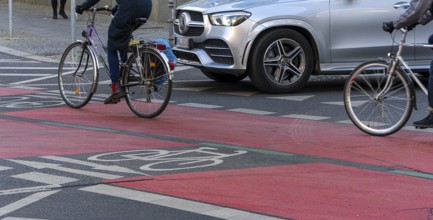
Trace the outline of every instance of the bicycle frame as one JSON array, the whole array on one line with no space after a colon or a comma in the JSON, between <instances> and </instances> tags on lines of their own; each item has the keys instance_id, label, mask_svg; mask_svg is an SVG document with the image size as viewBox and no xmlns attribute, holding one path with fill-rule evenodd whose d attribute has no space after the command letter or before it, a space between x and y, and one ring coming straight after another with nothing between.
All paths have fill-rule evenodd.
<instances>
[{"instance_id":1,"label":"bicycle frame","mask_svg":"<svg viewBox=\"0 0 433 220\"><path fill-rule=\"evenodd\" d=\"M410 76L426 95L428 95L428 91L426 88L411 69L407 63L402 56L403 48L406 47L414 47L429 48L433 48L433 45L429 44L419 43L414 43L410 44L406 43L406 41L407 35L409 31L405 28L400 29L400 31L402 35L399 45L398 50L395 56L389 52L388 56L391 60L390 71L388 72L393 73L394 73L394 71L397 67L402 65L404 67L403 71L407 73ZM376 98L380 97L388 91L391 84L391 77L388 77L388 78L383 90L374 98Z\"/></svg>"},{"instance_id":2,"label":"bicycle frame","mask_svg":"<svg viewBox=\"0 0 433 220\"><path fill-rule=\"evenodd\" d=\"M108 75L111 77L108 64L105 61L102 55L99 51L97 45L98 45L104 49L102 50L106 53L104 54L107 55L107 48L104 44L96 29L94 25L95 18L96 16L97 8L93 8L89 13L89 19L86 31L85 33L82 33L82 36L85 37L85 43L90 46L98 59L96 61L98 68L99 66L99 61L101 61ZM96 42L93 38L93 34L97 35L96 36L97 41ZM105 9L108 10L108 8Z\"/></svg>"}]
</instances>

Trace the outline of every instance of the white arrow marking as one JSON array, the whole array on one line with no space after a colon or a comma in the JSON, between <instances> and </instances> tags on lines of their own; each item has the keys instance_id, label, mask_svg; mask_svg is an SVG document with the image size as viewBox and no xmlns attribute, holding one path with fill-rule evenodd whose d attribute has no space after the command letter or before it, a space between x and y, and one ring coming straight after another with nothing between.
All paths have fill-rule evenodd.
<instances>
[{"instance_id":1,"label":"white arrow marking","mask_svg":"<svg viewBox=\"0 0 433 220\"><path fill-rule=\"evenodd\" d=\"M57 190L53 191L41 192L33 194L27 197L10 204L0 208L0 216L3 216L7 214L22 208L35 202L39 201L60 191L61 190Z\"/></svg>"},{"instance_id":2,"label":"white arrow marking","mask_svg":"<svg viewBox=\"0 0 433 220\"><path fill-rule=\"evenodd\" d=\"M89 171L74 169L70 168L62 167L58 164L47 163L30 161L20 160L9 159L9 161L11 161L17 163L37 169L51 169L60 171L65 172L82 175L94 177L104 179L113 179L122 178L123 176L114 175L103 173Z\"/></svg>"},{"instance_id":3,"label":"white arrow marking","mask_svg":"<svg viewBox=\"0 0 433 220\"><path fill-rule=\"evenodd\" d=\"M75 164L86 166L93 167L93 169L109 171L114 172L124 173L135 174L148 175L128 168L122 167L115 165L108 166L90 162L86 161L83 161L75 159L57 156L41 156L40 158L63 162Z\"/></svg>"}]
</instances>

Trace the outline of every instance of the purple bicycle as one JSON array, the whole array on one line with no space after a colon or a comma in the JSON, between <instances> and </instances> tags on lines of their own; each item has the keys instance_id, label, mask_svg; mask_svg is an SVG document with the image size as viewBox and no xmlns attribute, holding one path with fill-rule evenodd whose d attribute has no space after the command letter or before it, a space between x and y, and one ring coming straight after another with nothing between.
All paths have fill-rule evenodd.
<instances>
[{"instance_id":1,"label":"purple bicycle","mask_svg":"<svg viewBox=\"0 0 433 220\"><path fill-rule=\"evenodd\" d=\"M137 116L145 118L152 118L157 116L163 112L167 106L171 96L174 67L175 60L169 59L164 52L171 49L166 44L151 40L136 40L131 36L127 61L120 64L120 84L125 93L125 98L129 107ZM97 88L99 77L99 70L104 69L109 76L110 72L105 58L107 50L104 44L98 34L94 23L97 12L104 11L111 15L111 8L106 6L99 8L93 8L87 11L88 19L87 30L82 32L83 40L75 42L68 46L64 52L61 58L58 71L58 81L60 93L63 99L67 105L73 108L80 108L86 105L91 99ZM147 20L145 17L136 19L137 25L144 24Z\"/></svg>"}]
</instances>

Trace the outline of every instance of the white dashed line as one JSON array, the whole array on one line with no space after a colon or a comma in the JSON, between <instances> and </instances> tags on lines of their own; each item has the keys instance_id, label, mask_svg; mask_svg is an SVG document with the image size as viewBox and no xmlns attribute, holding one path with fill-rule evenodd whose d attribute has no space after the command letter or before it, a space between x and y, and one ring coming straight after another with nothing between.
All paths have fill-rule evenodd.
<instances>
[{"instance_id":1,"label":"white dashed line","mask_svg":"<svg viewBox=\"0 0 433 220\"><path fill-rule=\"evenodd\" d=\"M211 109L222 108L222 106L214 105L203 104L197 103L185 103L181 104L177 104L181 106L191 107L200 108Z\"/></svg>"},{"instance_id":2,"label":"white dashed line","mask_svg":"<svg viewBox=\"0 0 433 220\"><path fill-rule=\"evenodd\" d=\"M318 116L306 115L294 114L290 114L288 115L284 115L280 117L295 118L300 119L315 120L319 121L320 120L325 120L331 118L329 117Z\"/></svg>"},{"instance_id":3,"label":"white dashed line","mask_svg":"<svg viewBox=\"0 0 433 220\"><path fill-rule=\"evenodd\" d=\"M262 111L258 110L251 109L237 108L235 109L230 109L227 111L242 113L258 115L268 115L275 114L275 112Z\"/></svg>"}]
</instances>

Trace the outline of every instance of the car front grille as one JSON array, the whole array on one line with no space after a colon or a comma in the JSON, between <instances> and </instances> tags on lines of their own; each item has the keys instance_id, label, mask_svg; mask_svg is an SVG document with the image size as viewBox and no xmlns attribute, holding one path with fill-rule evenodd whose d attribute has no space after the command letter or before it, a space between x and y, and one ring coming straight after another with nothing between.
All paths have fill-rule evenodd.
<instances>
[{"instance_id":1,"label":"car front grille","mask_svg":"<svg viewBox=\"0 0 433 220\"><path fill-rule=\"evenodd\" d=\"M173 27L175 33L184 36L194 37L195 36L200 36L204 31L204 25L203 23L204 21L202 13L198 12L190 11L178 11L176 17L177 18L175 22ZM191 19L191 23L200 24L202 25L190 25L188 30L187 32L182 34L179 29L179 20L182 13L188 13Z\"/></svg>"}]
</instances>

